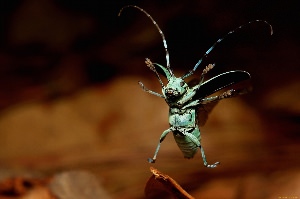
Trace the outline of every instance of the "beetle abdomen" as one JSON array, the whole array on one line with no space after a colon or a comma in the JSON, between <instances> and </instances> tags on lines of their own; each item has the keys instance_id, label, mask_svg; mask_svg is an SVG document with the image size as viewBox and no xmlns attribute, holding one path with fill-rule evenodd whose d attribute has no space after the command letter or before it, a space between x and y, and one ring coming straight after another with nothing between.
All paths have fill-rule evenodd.
<instances>
[{"instance_id":1,"label":"beetle abdomen","mask_svg":"<svg viewBox=\"0 0 300 199\"><path fill-rule=\"evenodd\" d=\"M182 152L185 158L193 158L197 151L199 146L193 142L190 138L184 135L177 134L173 133L174 138L178 146ZM200 138L200 134L199 130L195 129L192 134L199 140Z\"/></svg>"}]
</instances>

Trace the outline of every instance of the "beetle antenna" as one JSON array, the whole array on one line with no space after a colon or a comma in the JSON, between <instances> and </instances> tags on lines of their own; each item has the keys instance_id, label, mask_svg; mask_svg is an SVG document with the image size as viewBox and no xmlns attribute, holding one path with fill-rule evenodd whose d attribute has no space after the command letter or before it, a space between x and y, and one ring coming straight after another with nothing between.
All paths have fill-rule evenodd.
<instances>
[{"instance_id":1,"label":"beetle antenna","mask_svg":"<svg viewBox=\"0 0 300 199\"><path fill-rule=\"evenodd\" d=\"M229 32L224 36L216 41L204 54L201 59L197 62L193 69L191 70L183 76L182 75L182 79L183 79L190 76L191 75L195 72L197 68L201 63L204 58L214 49L216 45L226 38L226 37L240 29L241 29L248 25L252 23L258 22L262 22L270 26L270 32L271 36L273 33L273 29L271 25L266 21L262 20L254 20L242 25L235 29Z\"/></svg>"},{"instance_id":2,"label":"beetle antenna","mask_svg":"<svg viewBox=\"0 0 300 199\"><path fill-rule=\"evenodd\" d=\"M118 15L119 16L120 16L122 12L125 8L132 7L136 8L142 12L147 15L147 16L152 22L156 27L160 34L162 38L164 47L165 48L166 56L167 67L171 75L172 74L173 74L171 69L170 67L169 54L167 46L167 43L164 35L160 28L156 22L151 16L150 14L149 14L143 9L137 6L133 5L128 5L121 8L121 9Z\"/></svg>"}]
</instances>

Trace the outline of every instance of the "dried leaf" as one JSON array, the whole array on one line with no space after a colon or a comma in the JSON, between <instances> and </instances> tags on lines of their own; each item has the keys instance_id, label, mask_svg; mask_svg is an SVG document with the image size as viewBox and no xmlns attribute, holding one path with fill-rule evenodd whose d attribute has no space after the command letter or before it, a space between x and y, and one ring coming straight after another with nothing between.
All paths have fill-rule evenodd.
<instances>
[{"instance_id":1,"label":"dried leaf","mask_svg":"<svg viewBox=\"0 0 300 199\"><path fill-rule=\"evenodd\" d=\"M150 170L153 174L149 179L146 185L145 190L145 194L147 198L162 198L162 196L166 196L167 194L172 196L173 198L180 199L194 199L194 197L193 197L186 192L177 182L167 175L164 174L152 167L150 167Z\"/></svg>"},{"instance_id":2,"label":"dried leaf","mask_svg":"<svg viewBox=\"0 0 300 199\"><path fill-rule=\"evenodd\" d=\"M56 196L57 198L64 199L81 199L85 198L92 199L107 199L111 198L108 195L100 185L98 182L98 180L95 176L88 172L82 171L67 171L69 172L64 172L60 174L56 174L49 184L50 192Z\"/></svg>"},{"instance_id":3,"label":"dried leaf","mask_svg":"<svg viewBox=\"0 0 300 199\"><path fill-rule=\"evenodd\" d=\"M47 184L49 180L48 178L43 179L33 178L15 177L11 177L13 178L8 178L0 183L0 199L5 199L24 198L29 197L33 199L53 199L53 198L46 187Z\"/></svg>"}]
</instances>

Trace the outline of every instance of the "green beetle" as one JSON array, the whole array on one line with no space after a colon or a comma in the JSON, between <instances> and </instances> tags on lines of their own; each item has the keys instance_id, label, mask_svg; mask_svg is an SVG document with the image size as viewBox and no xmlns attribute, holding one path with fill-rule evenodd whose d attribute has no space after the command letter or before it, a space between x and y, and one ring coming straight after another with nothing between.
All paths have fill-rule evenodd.
<instances>
[{"instance_id":1,"label":"green beetle","mask_svg":"<svg viewBox=\"0 0 300 199\"><path fill-rule=\"evenodd\" d=\"M203 71L200 77L200 81L193 85L185 82L184 79L192 75L196 70L203 60L214 48L217 44L221 42L224 38L247 25L254 22L263 22L270 26L272 36L272 27L268 22L260 20L251 21L244 25L240 26L234 30L229 32L222 38L218 40L207 50L203 56L197 63L192 70L181 77L176 77L173 73L170 67L169 54L165 37L162 31L154 20L146 11L139 7L134 5L129 5L122 8L119 13L119 17L123 9L130 7L136 8L146 14L151 20L158 30L162 38L166 54L167 67L152 62L147 57L145 62L148 67L155 73L162 87L162 94L150 90L145 87L142 82L138 82L144 91L156 96L164 98L169 107L169 123L170 127L161 134L158 145L154 154L153 158L148 158L149 163L154 163L155 161L162 142L171 131L178 146L182 152L185 158L193 158L199 147L201 152L204 166L211 168L216 167L219 163L208 164L206 158L203 147L202 147L200 142L201 138L200 134L199 123L203 123L206 121L198 121L199 110L204 110L210 104L212 108L219 100L243 94L247 92L247 88L237 89L230 89L217 96L209 97L211 95L220 90L251 78L248 72L239 70L226 72L216 76L208 80L204 81L204 77L214 66L213 64L209 64ZM167 85L164 85L156 68L158 66L160 74L167 78L168 82ZM203 113L208 114L205 110Z\"/></svg>"}]
</instances>

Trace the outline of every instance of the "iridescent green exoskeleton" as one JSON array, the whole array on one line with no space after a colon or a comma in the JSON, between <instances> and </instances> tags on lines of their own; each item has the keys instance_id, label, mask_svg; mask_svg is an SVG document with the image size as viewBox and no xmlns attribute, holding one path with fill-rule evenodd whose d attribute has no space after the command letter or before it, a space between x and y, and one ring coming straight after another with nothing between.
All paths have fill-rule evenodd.
<instances>
[{"instance_id":1,"label":"iridescent green exoskeleton","mask_svg":"<svg viewBox=\"0 0 300 199\"><path fill-rule=\"evenodd\" d=\"M243 25L228 33L222 38L218 40L207 50L203 56L197 63L192 70L181 77L176 77L170 67L168 50L166 40L162 31L152 17L145 11L141 8L133 5L129 5L122 8L119 14L120 15L123 9L129 7L137 8L148 16L156 27L162 37L166 55L167 66L165 67L157 63L153 63L147 58L145 63L156 75L162 87L162 94L153 91L148 89L140 82L139 83L141 87L144 91L156 96L164 98L169 107L169 123L170 127L161 134L158 145L153 158L148 159L149 163L154 163L155 161L162 142L169 133L172 132L176 142L183 154L185 158L193 158L199 147L200 148L204 165L207 167L213 168L217 166L219 162L212 164L207 163L205 154L200 142L201 139L199 125L201 123L205 123L205 121L198 121L198 116L199 110L205 110L206 106L210 106L213 107L219 100L232 97L238 95L243 94L247 92L247 88L237 89L230 89L220 94L221 95L211 96L211 95L221 90L233 85L250 79L250 74L247 72L238 70L226 72L216 76L208 80L204 81L205 76L214 66L213 64L209 64L203 71L198 82L190 85L183 80L192 75L196 70L202 61L213 49L220 42L227 36L246 25ZM160 77L159 73L167 78L168 84L164 85ZM272 35L272 26L265 21L259 20L247 22L248 24L255 22L263 22L270 26Z\"/></svg>"}]
</instances>

